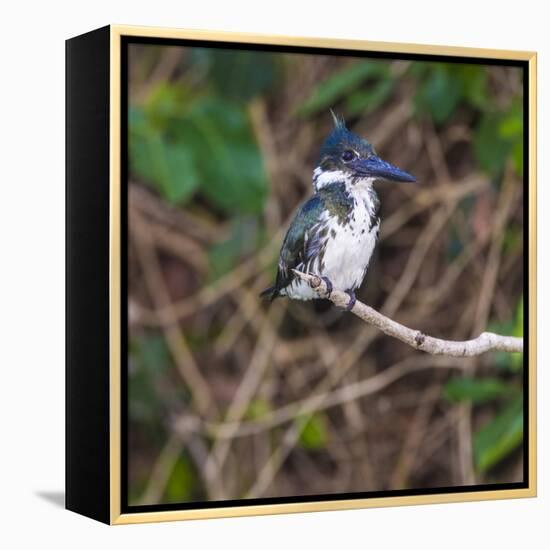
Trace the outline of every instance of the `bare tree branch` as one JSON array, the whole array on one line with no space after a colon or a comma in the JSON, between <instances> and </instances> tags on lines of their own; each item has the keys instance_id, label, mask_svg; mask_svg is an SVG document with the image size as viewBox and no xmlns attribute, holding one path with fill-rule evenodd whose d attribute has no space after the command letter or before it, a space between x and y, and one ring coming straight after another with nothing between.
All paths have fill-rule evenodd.
<instances>
[{"instance_id":1,"label":"bare tree branch","mask_svg":"<svg viewBox=\"0 0 550 550\"><path fill-rule=\"evenodd\" d=\"M449 341L425 335L420 331L409 328L383 315L360 301L356 302L350 311L367 323L375 326L388 335L398 339L416 349L434 355L443 355L457 357L470 357L479 355L488 351L495 350L510 352L523 352L523 338L499 335L488 332L484 332L474 339L465 341ZM317 293L319 297L329 299L337 306L345 308L349 305L350 297L344 292L335 290L328 296L326 283L318 276L293 270L297 276L308 283Z\"/></svg>"}]
</instances>

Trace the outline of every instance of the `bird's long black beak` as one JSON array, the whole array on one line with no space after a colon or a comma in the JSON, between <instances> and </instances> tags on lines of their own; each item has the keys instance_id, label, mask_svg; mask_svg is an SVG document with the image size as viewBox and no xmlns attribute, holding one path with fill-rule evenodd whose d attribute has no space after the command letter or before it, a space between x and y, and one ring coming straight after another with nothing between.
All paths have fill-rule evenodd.
<instances>
[{"instance_id":1,"label":"bird's long black beak","mask_svg":"<svg viewBox=\"0 0 550 550\"><path fill-rule=\"evenodd\" d=\"M354 163L353 167L362 177L371 177L375 179L396 182L416 182L416 178L410 174L381 159L377 155L373 155L366 159L357 159Z\"/></svg>"}]
</instances>

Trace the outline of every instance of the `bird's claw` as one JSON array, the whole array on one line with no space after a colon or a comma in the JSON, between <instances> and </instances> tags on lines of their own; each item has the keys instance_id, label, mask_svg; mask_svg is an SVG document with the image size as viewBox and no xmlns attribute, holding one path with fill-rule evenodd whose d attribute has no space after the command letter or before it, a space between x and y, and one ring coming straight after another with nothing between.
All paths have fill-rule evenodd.
<instances>
[{"instance_id":1,"label":"bird's claw","mask_svg":"<svg viewBox=\"0 0 550 550\"><path fill-rule=\"evenodd\" d=\"M351 311L353 308L356 302L356 298L355 294L353 290L349 290L345 291L348 295L350 299L346 307L345 308L346 311Z\"/></svg>"},{"instance_id":2,"label":"bird's claw","mask_svg":"<svg viewBox=\"0 0 550 550\"><path fill-rule=\"evenodd\" d=\"M326 288L326 295L329 299L333 290L333 286L332 283L328 277L324 277L324 276L320 278L325 282Z\"/></svg>"}]
</instances>

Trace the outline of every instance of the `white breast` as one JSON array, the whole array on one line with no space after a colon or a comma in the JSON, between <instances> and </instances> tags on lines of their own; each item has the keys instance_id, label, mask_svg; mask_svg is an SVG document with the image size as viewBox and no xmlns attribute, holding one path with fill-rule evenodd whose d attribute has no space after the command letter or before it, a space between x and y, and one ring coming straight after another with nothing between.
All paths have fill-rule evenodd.
<instances>
[{"instance_id":1,"label":"white breast","mask_svg":"<svg viewBox=\"0 0 550 550\"><path fill-rule=\"evenodd\" d=\"M328 231L322 246L325 250L324 255L312 263L308 268L309 272L326 277L332 282L333 288L344 291L357 289L362 283L378 237L380 222L376 216L375 197L370 186L359 186L350 190L356 202L352 218L345 224L340 224L337 217L329 217L327 211L323 216L326 220ZM295 279L282 293L294 299L309 300L317 298L317 294L305 283ZM375 222L371 222L374 216Z\"/></svg>"},{"instance_id":2,"label":"white breast","mask_svg":"<svg viewBox=\"0 0 550 550\"><path fill-rule=\"evenodd\" d=\"M357 203L352 220L346 225L339 225L335 219L331 223L335 235L326 242L326 251L324 257L324 267L322 275L328 277L336 289L343 290L354 290L360 286L366 273L367 268L376 244L380 223L378 219L371 227L371 214L364 200Z\"/></svg>"}]
</instances>

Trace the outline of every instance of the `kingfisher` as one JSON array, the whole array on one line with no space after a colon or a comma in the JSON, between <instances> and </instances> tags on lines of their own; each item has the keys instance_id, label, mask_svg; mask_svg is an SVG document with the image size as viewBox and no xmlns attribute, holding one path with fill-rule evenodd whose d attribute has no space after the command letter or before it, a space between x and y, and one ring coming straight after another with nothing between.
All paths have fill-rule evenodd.
<instances>
[{"instance_id":1,"label":"kingfisher","mask_svg":"<svg viewBox=\"0 0 550 550\"><path fill-rule=\"evenodd\" d=\"M356 302L355 290L361 286L379 235L380 221L380 201L373 186L374 182L416 182L415 177L380 158L367 140L348 130L343 118L335 115L331 110L334 127L322 145L318 161L313 173L313 195L299 207L287 231L281 247L275 284L262 292L259 296L273 299L284 296L298 300L311 300L319 297L316 291L305 281L296 276L294 270L316 275L322 278L326 284L328 297L334 289L346 292L350 298L346 309L351 310Z\"/></svg>"}]
</instances>

